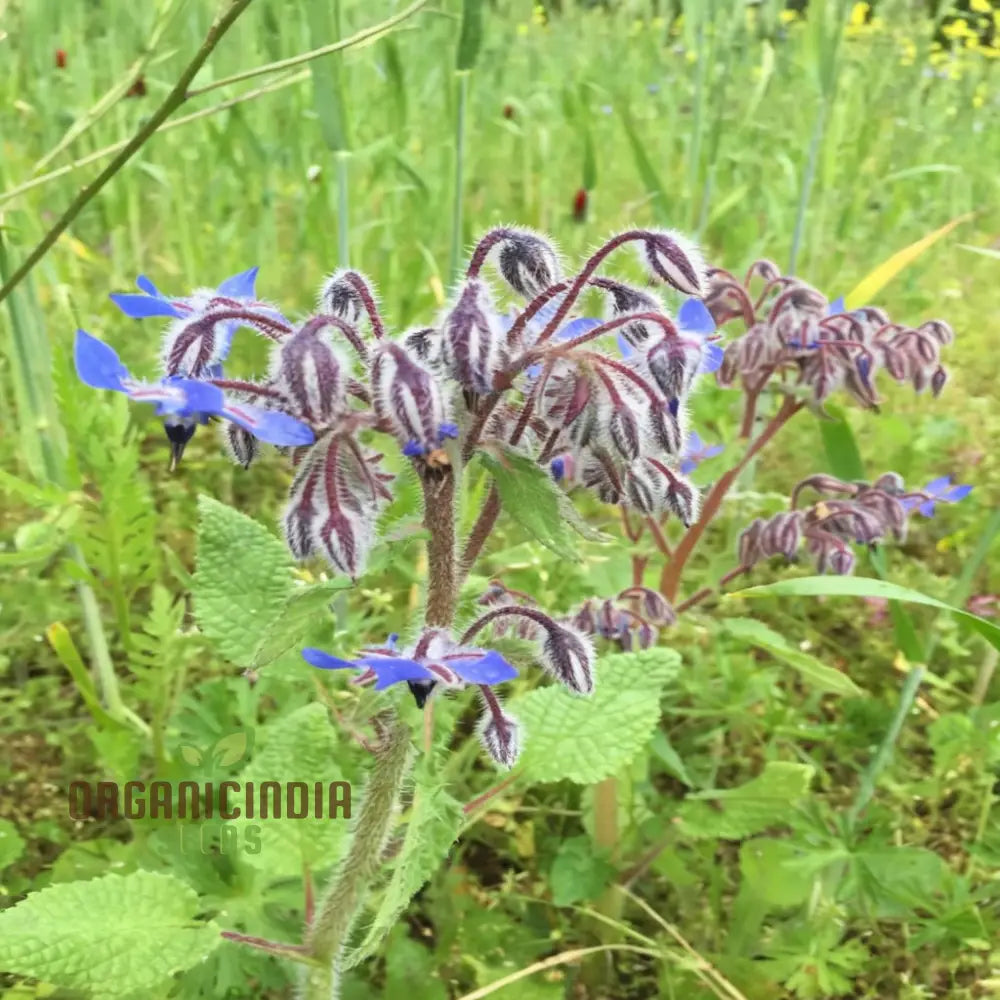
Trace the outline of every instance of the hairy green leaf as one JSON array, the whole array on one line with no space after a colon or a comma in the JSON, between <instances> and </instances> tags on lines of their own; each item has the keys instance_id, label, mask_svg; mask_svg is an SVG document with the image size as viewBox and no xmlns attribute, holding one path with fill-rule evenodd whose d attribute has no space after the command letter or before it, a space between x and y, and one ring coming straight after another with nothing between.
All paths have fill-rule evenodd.
<instances>
[{"instance_id":1,"label":"hairy green leaf","mask_svg":"<svg viewBox=\"0 0 1000 1000\"><path fill-rule=\"evenodd\" d=\"M507 448L498 458L481 452L481 459L492 475L501 499L502 509L522 526L538 541L564 559L579 561L573 536L564 513L565 496L553 479L548 470L541 467L530 457Z\"/></svg>"},{"instance_id":2,"label":"hairy green leaf","mask_svg":"<svg viewBox=\"0 0 1000 1000\"><path fill-rule=\"evenodd\" d=\"M223 654L241 666L254 663L254 654L283 610L294 586L291 558L282 542L260 524L236 510L206 496L199 496L198 557L193 589L195 611L201 630L215 641Z\"/></svg>"},{"instance_id":3,"label":"hairy green leaf","mask_svg":"<svg viewBox=\"0 0 1000 1000\"><path fill-rule=\"evenodd\" d=\"M523 726L523 749L519 769L529 781L544 782L568 779L583 784L593 783L620 771L648 742L660 717L660 694L679 669L680 656L672 650L658 648L635 653L612 655L599 659L596 665L596 685L594 694L588 697L572 695L561 685L553 683L530 692L509 702L510 710Z\"/></svg>"},{"instance_id":4,"label":"hairy green leaf","mask_svg":"<svg viewBox=\"0 0 1000 1000\"><path fill-rule=\"evenodd\" d=\"M376 952L380 943L398 922L411 899L438 869L458 835L463 816L461 804L455 799L431 775L418 775L416 781L416 799L401 851L394 865L389 882L363 939L346 961L346 968L353 967Z\"/></svg>"},{"instance_id":5,"label":"hairy green leaf","mask_svg":"<svg viewBox=\"0 0 1000 1000\"><path fill-rule=\"evenodd\" d=\"M194 966L212 952L221 941L216 924L194 919L200 908L196 891L170 875L140 870L124 876L113 874L94 879L54 885L28 896L21 904L0 913L0 968L66 988L100 993L104 996L123 996L140 992L149 995L172 974Z\"/></svg>"},{"instance_id":6,"label":"hairy green leaf","mask_svg":"<svg viewBox=\"0 0 1000 1000\"><path fill-rule=\"evenodd\" d=\"M262 736L263 748L238 777L243 788L251 781L259 791L262 781L280 782L281 818L247 817L245 813L232 823L239 828L239 843L247 842L251 827L257 827L261 849L256 853L245 853L242 858L272 878L302 874L304 862L315 872L327 867L337 860L348 829L348 817L341 814L328 816L328 785L343 778L336 764L337 737L323 705L311 703L276 721ZM288 818L287 811L289 785L294 782L304 783L309 814L307 818ZM314 809L314 788L321 784L322 818L317 818ZM296 792L295 806L302 800Z\"/></svg>"}]
</instances>

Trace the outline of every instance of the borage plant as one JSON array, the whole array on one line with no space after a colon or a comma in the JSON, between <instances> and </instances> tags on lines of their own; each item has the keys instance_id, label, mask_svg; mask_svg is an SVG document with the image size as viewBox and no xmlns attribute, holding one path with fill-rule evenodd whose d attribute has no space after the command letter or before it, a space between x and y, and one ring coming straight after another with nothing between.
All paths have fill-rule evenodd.
<instances>
[{"instance_id":1,"label":"borage plant","mask_svg":"<svg viewBox=\"0 0 1000 1000\"><path fill-rule=\"evenodd\" d=\"M333 640L301 650L306 662L325 671L351 670L353 685L375 687L372 735L354 733L373 758L347 843L318 859L334 862L328 884L314 902L309 869L329 868L302 853L306 886L304 941L293 944L232 930L227 939L300 963L302 997L336 997L344 971L370 957L478 806L504 787L504 781L463 809L449 795L436 759L450 733L433 733L454 712L434 711L442 696L473 687L482 749L502 770L516 766L533 781L567 778L586 784L613 778L651 738L677 657L656 642L681 613L712 594L707 587L674 607L685 563L740 472L792 416L842 386L866 406L875 406L874 378L883 371L936 392L944 385L938 350L951 338L943 322L910 330L893 325L876 309L848 312L767 264L753 266L766 285L757 300L725 271L707 270L697 250L678 234L632 229L604 243L573 277L565 278L555 248L537 233L500 227L480 240L451 304L433 325L390 336L370 281L354 270L336 272L321 288L314 316L292 323L274 305L256 298L254 270L184 298L163 296L147 278L138 279L142 294L115 297L128 316L167 318L161 379L147 383L134 378L109 346L80 331L75 348L79 377L88 385L156 403L163 416L175 465L198 428L221 418L225 445L238 464L253 467L262 441L281 448L294 472L281 520L287 550L298 561L320 561L358 582L380 541L379 525L401 482L388 468L403 459L422 491L428 570L420 620L399 620L399 634L333 649ZM643 529L669 558L659 588L646 586L642 559L630 587L572 609L540 608L532 596L495 580L471 602L460 601L471 572L504 509L543 543L570 558L577 547L571 529L590 532L568 503L565 485L580 485L600 502L618 505L633 541ZM219 591L195 596L198 619L224 652L250 666L277 660L276 652L316 631L305 624L314 594L329 605L330 590L282 591L284 567L260 528L236 512L204 500L197 583L212 576ZM870 485L814 475L793 492L790 511L751 524L743 534L731 579L776 554L792 559L803 546L821 571L850 572L854 545L872 545L905 531L907 516L963 493L945 482L910 491L888 473ZM745 390L744 436L750 440L741 461L716 482L703 503L687 475L716 450L688 428L688 399L700 375L741 382ZM198 908L188 888L147 874L124 890L100 886L132 927L142 898L178 921L149 954L147 987L158 975L192 966L219 938L214 923L199 923L196 944L191 920ZM269 765L298 765L279 748L302 747L299 757L327 766L315 728L325 718L299 708L280 723ZM270 366L265 379L238 379L223 370L235 330L247 327L272 343ZM603 274L603 264L618 248L633 247L648 277L642 289ZM558 683L514 699L512 711L497 690L535 662ZM12 964L27 974L46 975L40 955L47 942L27 936ZM459 512L485 474L489 484L467 536L459 541ZM765 426L755 434L757 407L769 385L784 399ZM724 348L715 327L737 316L748 325L745 335ZM687 297L673 317L652 289L657 283ZM523 304L502 311L488 267ZM609 640L623 649L645 651L596 659L593 637ZM580 315L586 297L598 295L607 303L603 319ZM45 891L65 895L64 906L77 905L72 884ZM415 713L423 717L423 753L415 749ZM586 733L586 745L566 750L567 733ZM257 572L262 594L234 571ZM32 897L22 904L21 927L30 926ZM669 542L670 518L681 523L680 542ZM395 838L402 809L409 817L402 843ZM219 601L227 584L234 602Z\"/></svg>"},{"instance_id":2,"label":"borage plant","mask_svg":"<svg viewBox=\"0 0 1000 1000\"><path fill-rule=\"evenodd\" d=\"M567 547L566 520L584 530L549 471L559 455L575 455L582 481L603 501L626 504L653 518L672 514L688 527L698 518L698 493L684 474L686 399L711 347L702 330L675 323L648 293L596 273L606 258L623 245L635 247L650 279L692 297L703 293L704 264L695 248L676 234L643 230L624 232L601 247L574 278L564 279L558 254L547 240L525 229L501 228L480 240L452 304L433 326L389 336L370 281L355 271L339 271L322 284L317 313L296 324L254 294L255 270L182 299L165 297L143 276L138 283L142 293L114 299L130 317L167 316L162 377L151 384L134 379L110 347L80 330L76 344L77 371L86 384L155 403L163 414L174 465L198 427L221 417L228 449L236 462L250 468L263 441L285 450L295 472L281 521L288 548L297 560L319 558L353 581L361 577L377 540L378 517L393 498L393 479L377 440L388 436L409 462L422 490L427 547L427 577L422 623L399 622L407 637L357 651L306 648L302 656L316 668L357 670L354 682L381 690L405 684L417 705L429 713L440 694L474 687L482 707L478 734L487 753L503 769L515 765L522 747L542 728L522 727L495 690L519 672L499 647L513 631L536 663L575 696L591 696L595 689L594 650L579 614L573 622L496 583L480 598L481 616L458 621L459 592L504 506L542 503L543 526L532 525L540 540ZM367 745L375 757L351 839L325 892L308 908L305 942L295 946L229 933L231 938L305 963L304 996L328 997L359 951L350 952L352 933L382 861L413 763L411 730L397 701L388 695ZM261 380L235 379L222 370L236 328L253 329L273 344L268 376ZM458 545L458 509L467 466L484 466L493 480L469 535ZM608 320L571 319L582 294L596 288L609 302ZM622 597L644 603L647 618L665 622L671 610L655 593L638 587ZM526 306L502 313L485 269L489 266ZM631 355L620 356L619 334Z\"/></svg>"}]
</instances>

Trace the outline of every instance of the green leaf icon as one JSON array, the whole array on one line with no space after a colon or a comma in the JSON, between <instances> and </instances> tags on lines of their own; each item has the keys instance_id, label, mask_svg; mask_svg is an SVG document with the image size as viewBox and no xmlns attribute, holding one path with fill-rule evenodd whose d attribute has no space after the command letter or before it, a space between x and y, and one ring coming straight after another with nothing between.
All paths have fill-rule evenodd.
<instances>
[{"instance_id":1,"label":"green leaf icon","mask_svg":"<svg viewBox=\"0 0 1000 1000\"><path fill-rule=\"evenodd\" d=\"M226 766L237 762L243 758L247 749L247 736L245 732L239 732L228 735L219 740L213 748L213 754L217 762L221 765Z\"/></svg>"}]
</instances>

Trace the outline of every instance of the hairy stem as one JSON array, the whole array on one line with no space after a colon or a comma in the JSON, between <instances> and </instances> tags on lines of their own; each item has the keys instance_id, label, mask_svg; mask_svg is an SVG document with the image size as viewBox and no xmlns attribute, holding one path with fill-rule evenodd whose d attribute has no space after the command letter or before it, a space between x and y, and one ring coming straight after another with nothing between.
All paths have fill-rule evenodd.
<instances>
[{"instance_id":1,"label":"hairy stem","mask_svg":"<svg viewBox=\"0 0 1000 1000\"><path fill-rule=\"evenodd\" d=\"M428 577L428 590L425 620L428 626L451 627L457 602L459 581L456 559L455 501L455 473L451 466L438 470L425 469L421 475L424 504L424 524L430 536L427 546Z\"/></svg>"},{"instance_id":2,"label":"hairy stem","mask_svg":"<svg viewBox=\"0 0 1000 1000\"><path fill-rule=\"evenodd\" d=\"M305 943L308 955L321 965L307 973L303 991L304 1000L329 1000L337 995L340 962L353 921L361 905L367 887L380 868L384 848L394 821L400 790L411 760L411 736L409 728L395 716L388 724L376 752L357 823L353 831L347 852L336 875L318 903L315 919L308 930Z\"/></svg>"},{"instance_id":3,"label":"hairy stem","mask_svg":"<svg viewBox=\"0 0 1000 1000\"><path fill-rule=\"evenodd\" d=\"M787 396L778 411L758 437L749 445L741 460L715 483L705 500L699 520L689 528L681 539L672 557L662 571L659 588L662 595L671 603L675 602L684 567L735 481L753 458L804 405Z\"/></svg>"}]
</instances>

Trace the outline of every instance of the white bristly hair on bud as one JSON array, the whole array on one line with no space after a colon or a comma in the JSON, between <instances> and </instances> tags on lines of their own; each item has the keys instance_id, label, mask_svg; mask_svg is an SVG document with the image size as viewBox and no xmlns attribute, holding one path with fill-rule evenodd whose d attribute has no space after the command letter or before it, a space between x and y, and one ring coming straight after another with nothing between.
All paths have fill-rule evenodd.
<instances>
[{"instance_id":1,"label":"white bristly hair on bud","mask_svg":"<svg viewBox=\"0 0 1000 1000\"><path fill-rule=\"evenodd\" d=\"M640 261L646 271L657 281L663 281L687 295L701 297L703 293L706 267L703 255L699 247L688 237L674 230L656 230L651 237L635 243Z\"/></svg>"}]
</instances>

